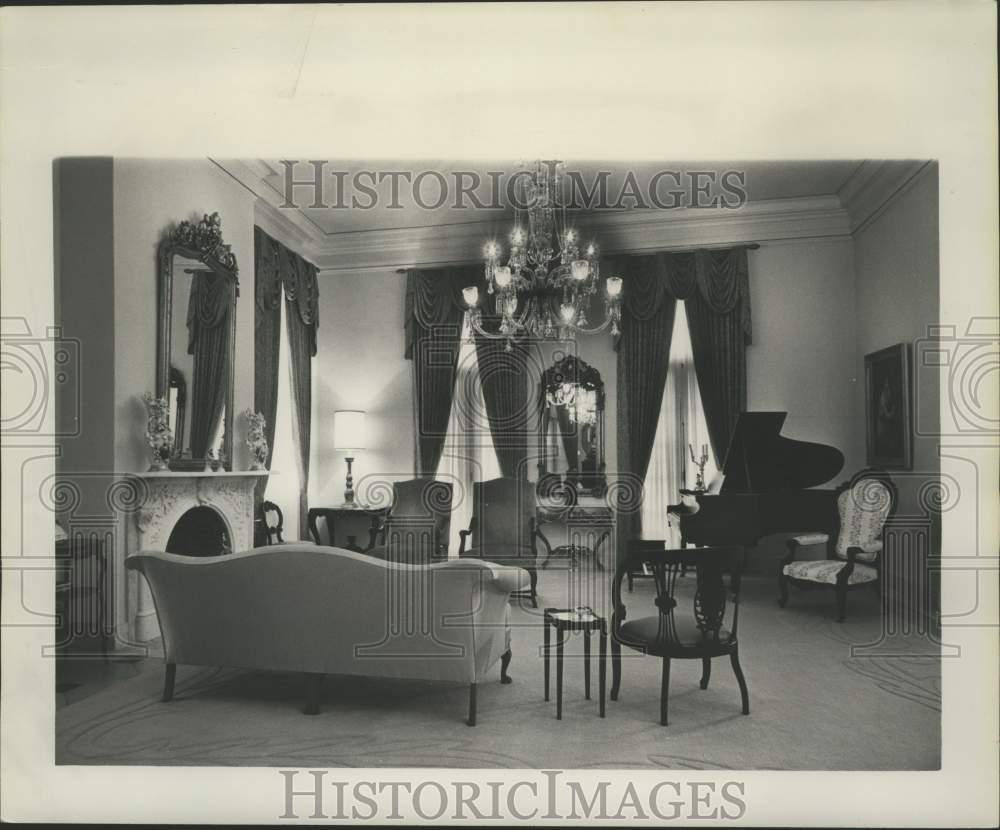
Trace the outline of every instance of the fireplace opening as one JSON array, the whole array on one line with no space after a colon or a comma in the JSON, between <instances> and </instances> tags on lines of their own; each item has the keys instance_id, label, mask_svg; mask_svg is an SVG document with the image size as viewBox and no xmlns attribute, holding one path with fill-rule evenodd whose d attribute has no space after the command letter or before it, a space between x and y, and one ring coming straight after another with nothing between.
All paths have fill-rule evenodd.
<instances>
[{"instance_id":1,"label":"fireplace opening","mask_svg":"<svg viewBox=\"0 0 1000 830\"><path fill-rule=\"evenodd\" d=\"M218 512L207 506L197 506L186 511L176 523L169 537L166 548L167 552L191 556L215 556L231 553L232 548L226 524Z\"/></svg>"}]
</instances>

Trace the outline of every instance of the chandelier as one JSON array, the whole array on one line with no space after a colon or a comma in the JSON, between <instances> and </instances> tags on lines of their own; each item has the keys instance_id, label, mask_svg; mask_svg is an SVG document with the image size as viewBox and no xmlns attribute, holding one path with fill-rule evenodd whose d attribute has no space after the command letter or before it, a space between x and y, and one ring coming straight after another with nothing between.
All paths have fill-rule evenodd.
<instances>
[{"instance_id":1,"label":"chandelier","mask_svg":"<svg viewBox=\"0 0 1000 830\"><path fill-rule=\"evenodd\" d=\"M495 296L495 312L500 321L497 333L483 330L479 302L479 289L475 286L465 287L463 296L470 313L470 326L487 339L506 339L506 350L510 351L513 338L520 333L543 339L566 339L575 333L597 333L611 327L612 336L620 333L622 280L619 276L605 279L605 317L601 324L591 327L586 316L600 279L596 247L592 242L581 249L578 233L567 221L565 204L560 200L563 171L562 161L536 161L533 171L522 169L514 178L514 201L515 223L510 235L510 251L505 265L501 246L493 239L485 245L485 273L487 293Z\"/></svg>"}]
</instances>

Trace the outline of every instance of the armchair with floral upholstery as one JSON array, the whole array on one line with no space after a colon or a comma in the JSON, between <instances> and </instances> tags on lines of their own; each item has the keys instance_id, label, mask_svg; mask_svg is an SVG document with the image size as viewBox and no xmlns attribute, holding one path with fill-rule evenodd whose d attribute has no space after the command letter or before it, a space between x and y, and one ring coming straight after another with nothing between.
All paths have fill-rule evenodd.
<instances>
[{"instance_id":1,"label":"armchair with floral upholstery","mask_svg":"<svg viewBox=\"0 0 1000 830\"><path fill-rule=\"evenodd\" d=\"M786 607L789 585L804 589L833 589L836 595L837 621L842 622L846 615L846 600L848 591L870 585L878 590L881 573L881 555L884 543L883 533L897 502L896 489L887 473L866 469L838 488L837 504L840 527L834 540L828 533L809 533L795 536L788 541L788 553L779 566L779 606ZM818 545L826 546L826 557L822 559L807 559L802 557L803 550Z\"/></svg>"}]
</instances>

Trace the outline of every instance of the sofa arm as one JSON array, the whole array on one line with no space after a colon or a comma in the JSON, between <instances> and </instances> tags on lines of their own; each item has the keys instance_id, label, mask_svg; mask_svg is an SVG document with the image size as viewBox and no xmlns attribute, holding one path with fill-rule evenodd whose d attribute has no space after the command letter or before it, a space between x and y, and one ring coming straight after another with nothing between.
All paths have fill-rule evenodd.
<instances>
[{"instance_id":1,"label":"sofa arm","mask_svg":"<svg viewBox=\"0 0 1000 830\"><path fill-rule=\"evenodd\" d=\"M500 591L506 594L530 589L530 576L526 570L517 566L501 565L489 562L483 564L489 569L492 575L491 585Z\"/></svg>"}]
</instances>

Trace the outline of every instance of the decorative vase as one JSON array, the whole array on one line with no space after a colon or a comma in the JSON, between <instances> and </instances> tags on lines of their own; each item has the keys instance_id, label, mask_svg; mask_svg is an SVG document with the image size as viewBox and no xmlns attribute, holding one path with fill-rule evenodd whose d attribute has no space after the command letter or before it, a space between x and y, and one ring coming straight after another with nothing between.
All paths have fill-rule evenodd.
<instances>
[{"instance_id":1,"label":"decorative vase","mask_svg":"<svg viewBox=\"0 0 1000 830\"><path fill-rule=\"evenodd\" d=\"M172 454L173 446L173 435L169 423L169 406L166 398L156 397L147 391L142 397L147 410L147 418L145 436L147 444L153 451L153 459L149 471L156 472L169 470L169 460Z\"/></svg>"},{"instance_id":2,"label":"decorative vase","mask_svg":"<svg viewBox=\"0 0 1000 830\"><path fill-rule=\"evenodd\" d=\"M250 467L250 471L263 471L267 469L266 464L269 448L264 432L266 423L262 414L248 408L244 413L248 421L246 444L253 454L253 461Z\"/></svg>"},{"instance_id":3,"label":"decorative vase","mask_svg":"<svg viewBox=\"0 0 1000 830\"><path fill-rule=\"evenodd\" d=\"M159 450L154 450L152 457L152 462L148 470L150 472L156 472L169 471L169 452L165 452L166 448Z\"/></svg>"}]
</instances>

